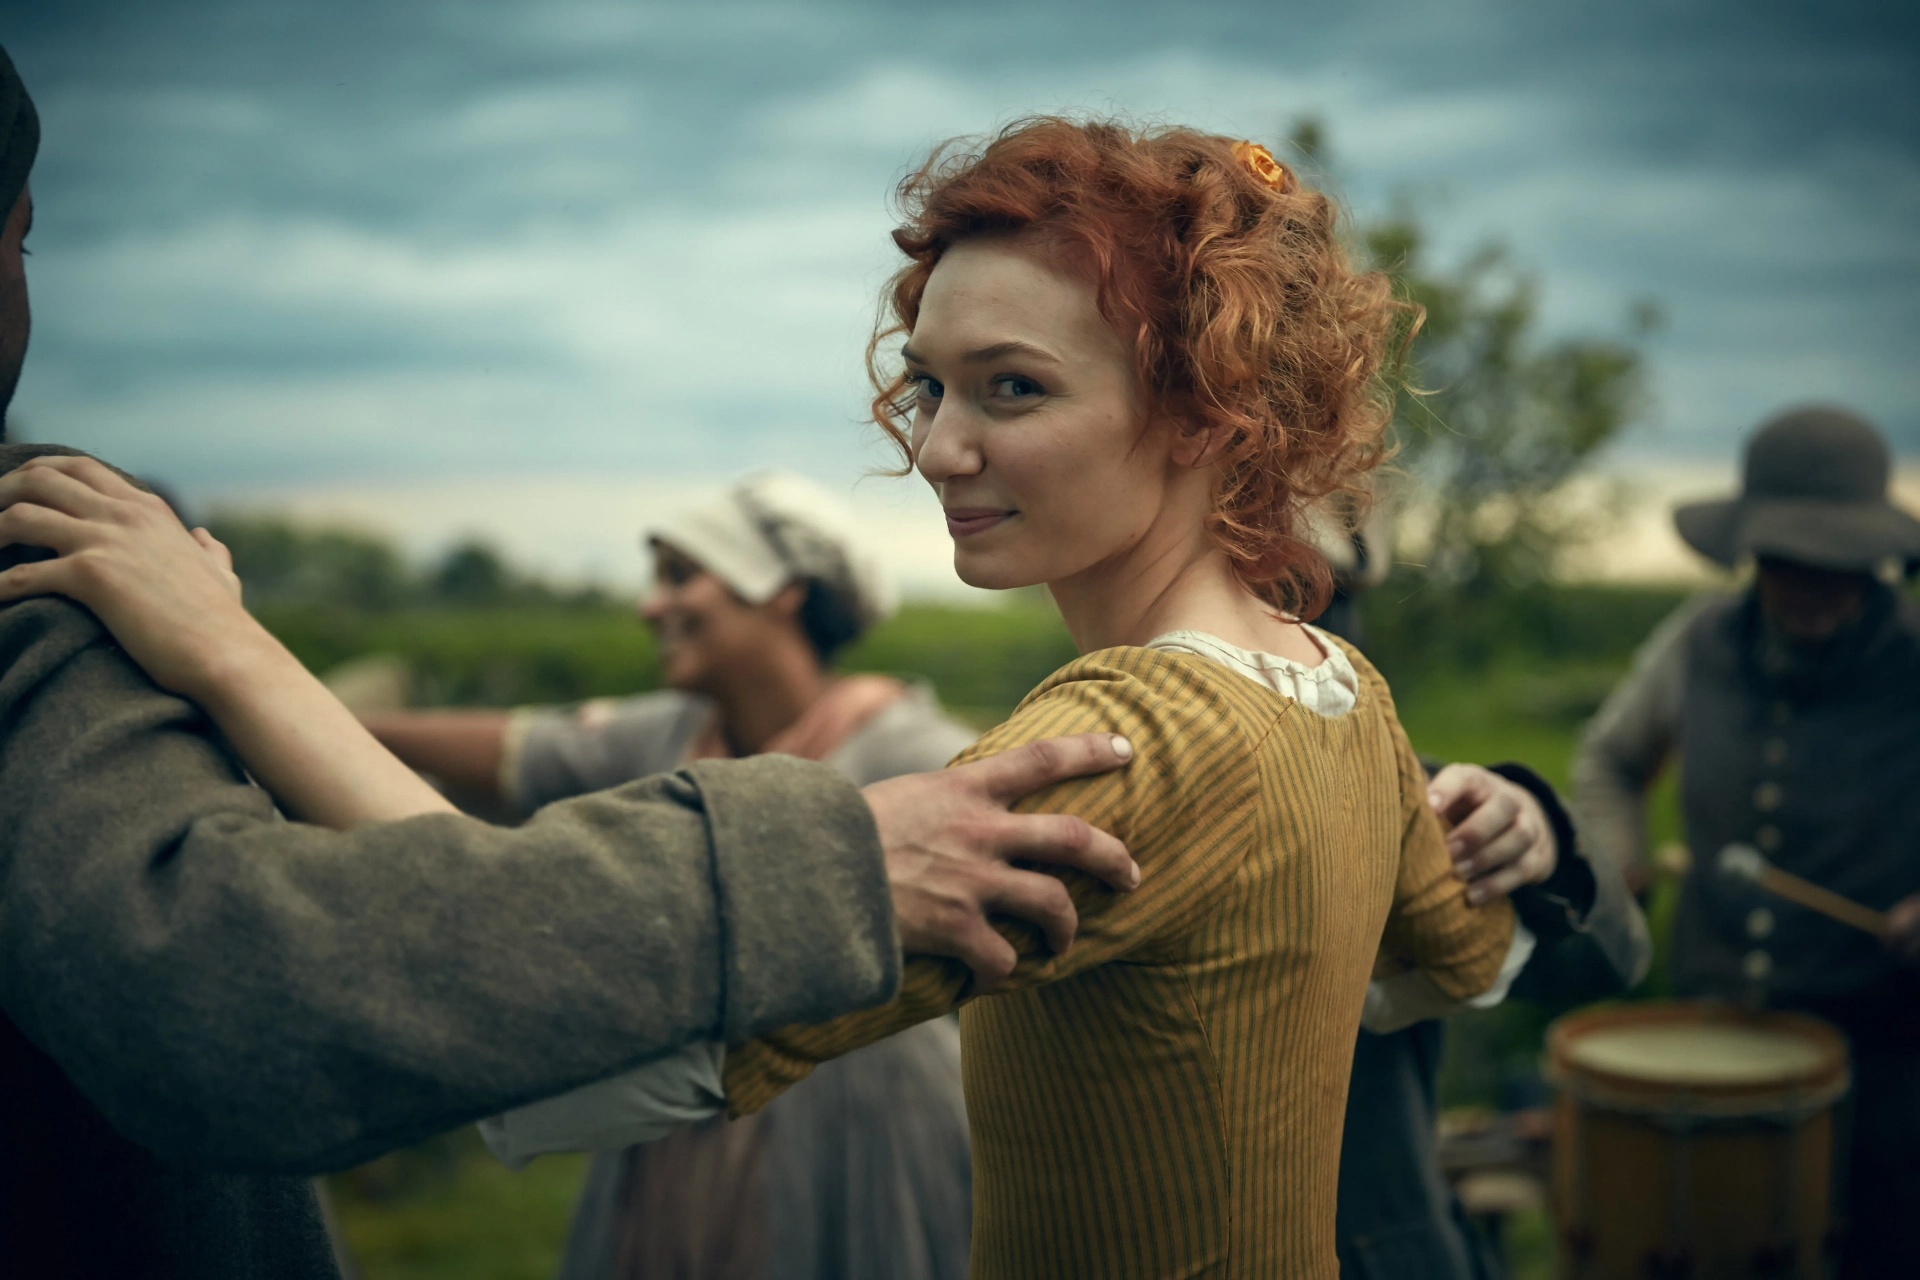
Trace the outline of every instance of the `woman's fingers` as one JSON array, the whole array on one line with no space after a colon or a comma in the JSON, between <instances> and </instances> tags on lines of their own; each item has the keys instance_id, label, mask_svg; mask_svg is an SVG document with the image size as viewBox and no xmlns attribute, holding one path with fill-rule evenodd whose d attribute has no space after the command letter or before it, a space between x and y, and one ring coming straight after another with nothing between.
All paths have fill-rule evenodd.
<instances>
[{"instance_id":1,"label":"woman's fingers","mask_svg":"<svg viewBox=\"0 0 1920 1280\"><path fill-rule=\"evenodd\" d=\"M49 559L17 565L0 572L0 602L11 602L39 595L63 594L67 589L70 562L60 559Z\"/></svg>"},{"instance_id":2,"label":"woman's fingers","mask_svg":"<svg viewBox=\"0 0 1920 1280\"><path fill-rule=\"evenodd\" d=\"M103 496L121 500L135 500L150 499L164 506L164 501L136 486L104 463L86 455L43 455L27 461L15 471L47 471L67 475Z\"/></svg>"},{"instance_id":3,"label":"woman's fingers","mask_svg":"<svg viewBox=\"0 0 1920 1280\"><path fill-rule=\"evenodd\" d=\"M233 572L233 562L230 549L203 527L196 526L190 531L195 540L214 560L226 572Z\"/></svg>"},{"instance_id":4,"label":"woman's fingers","mask_svg":"<svg viewBox=\"0 0 1920 1280\"><path fill-rule=\"evenodd\" d=\"M243 584L233 569L233 561L230 549L203 527L196 527L190 531L192 536L218 568L236 600L243 598Z\"/></svg>"},{"instance_id":5,"label":"woman's fingers","mask_svg":"<svg viewBox=\"0 0 1920 1280\"><path fill-rule=\"evenodd\" d=\"M23 465L0 477L0 509L27 502L83 519L102 520L111 519L115 509L115 500L99 492L78 478L61 469Z\"/></svg>"},{"instance_id":6,"label":"woman's fingers","mask_svg":"<svg viewBox=\"0 0 1920 1280\"><path fill-rule=\"evenodd\" d=\"M32 502L20 502L0 510L0 546L24 545L48 548L62 555L70 555L88 545L89 522L66 513Z\"/></svg>"}]
</instances>

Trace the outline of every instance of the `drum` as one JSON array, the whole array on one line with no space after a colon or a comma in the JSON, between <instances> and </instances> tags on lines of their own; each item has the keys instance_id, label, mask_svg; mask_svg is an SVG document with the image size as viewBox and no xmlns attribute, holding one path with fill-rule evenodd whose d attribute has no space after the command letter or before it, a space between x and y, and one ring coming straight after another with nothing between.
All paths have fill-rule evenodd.
<instances>
[{"instance_id":1,"label":"drum","mask_svg":"<svg viewBox=\"0 0 1920 1280\"><path fill-rule=\"evenodd\" d=\"M1748 1280L1754 1276L1818 1280L1827 1274L1834 1153L1834 1109L1850 1082L1846 1042L1838 1031L1816 1018L1785 1013L1750 1013L1712 1002L1672 1001L1619 1006L1561 1017L1548 1029L1548 1072L1556 1087L1553 1195L1562 1280Z\"/></svg>"}]
</instances>

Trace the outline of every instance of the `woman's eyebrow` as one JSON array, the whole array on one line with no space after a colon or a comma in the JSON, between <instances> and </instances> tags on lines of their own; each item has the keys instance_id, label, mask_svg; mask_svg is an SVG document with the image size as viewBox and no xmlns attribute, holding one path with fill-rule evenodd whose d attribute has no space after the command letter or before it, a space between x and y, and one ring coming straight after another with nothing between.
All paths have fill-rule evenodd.
<instances>
[{"instance_id":1,"label":"woman's eyebrow","mask_svg":"<svg viewBox=\"0 0 1920 1280\"><path fill-rule=\"evenodd\" d=\"M960 359L966 363L986 363L1012 355L1023 355L1059 364L1059 358L1039 346L1016 340L1012 340L983 347L964 354ZM903 359L910 363L924 365L927 360L909 347L902 347L901 352Z\"/></svg>"}]
</instances>

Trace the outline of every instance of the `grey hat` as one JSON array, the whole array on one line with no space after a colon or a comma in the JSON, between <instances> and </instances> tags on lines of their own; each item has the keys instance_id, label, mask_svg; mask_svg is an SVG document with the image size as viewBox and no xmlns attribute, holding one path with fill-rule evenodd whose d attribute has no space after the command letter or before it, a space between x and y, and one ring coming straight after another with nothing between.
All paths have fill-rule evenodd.
<instances>
[{"instance_id":1,"label":"grey hat","mask_svg":"<svg viewBox=\"0 0 1920 1280\"><path fill-rule=\"evenodd\" d=\"M1673 514L1678 532L1691 547L1720 564L1734 566L1747 556L1775 556L1817 568L1871 572L1893 559L1910 568L1920 561L1920 521L1888 501L1890 455L1882 435L1861 417L1839 408L1805 407L1786 411L1762 425L1746 447L1742 491L1735 499L1680 505Z\"/></svg>"}]
</instances>

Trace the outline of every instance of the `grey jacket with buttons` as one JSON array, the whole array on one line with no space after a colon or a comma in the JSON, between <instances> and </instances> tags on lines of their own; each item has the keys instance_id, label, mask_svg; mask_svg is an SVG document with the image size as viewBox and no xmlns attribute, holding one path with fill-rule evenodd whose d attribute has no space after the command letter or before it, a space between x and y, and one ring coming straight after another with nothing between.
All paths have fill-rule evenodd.
<instances>
[{"instance_id":1,"label":"grey jacket with buttons","mask_svg":"<svg viewBox=\"0 0 1920 1280\"><path fill-rule=\"evenodd\" d=\"M61 598L37 598L0 608L0 1276L302 1278L335 1274L305 1175L346 1166L465 1122L622 1071L696 1037L737 1040L792 1021L818 1021L889 998L900 964L880 845L860 792L832 769L782 756L710 763L550 806L511 831L450 814L336 832L280 820L194 708L153 686L87 611ZM0 473L38 453L71 452L46 446L0 446ZM43 552L1 548L0 567Z\"/></svg>"},{"instance_id":2,"label":"grey jacket with buttons","mask_svg":"<svg viewBox=\"0 0 1920 1280\"><path fill-rule=\"evenodd\" d=\"M1681 767L1685 828L1692 856L1675 925L1673 966L1678 991L1819 1012L1868 1037L1911 1033L1920 1017L1920 981L1895 966L1877 940L1720 872L1719 853L1729 845L1750 845L1783 869L1882 910L1920 889L1920 606L1884 587L1875 587L1862 620L1819 651L1795 650L1769 632L1753 592L1696 599L1657 630L1588 730L1576 769L1577 800L1586 837L1624 866L1644 857L1644 795L1670 755Z\"/></svg>"}]
</instances>

